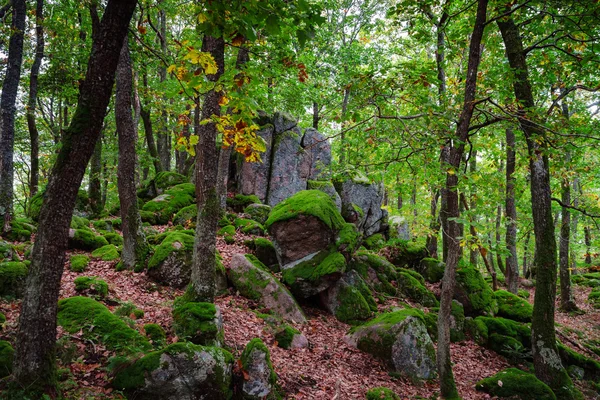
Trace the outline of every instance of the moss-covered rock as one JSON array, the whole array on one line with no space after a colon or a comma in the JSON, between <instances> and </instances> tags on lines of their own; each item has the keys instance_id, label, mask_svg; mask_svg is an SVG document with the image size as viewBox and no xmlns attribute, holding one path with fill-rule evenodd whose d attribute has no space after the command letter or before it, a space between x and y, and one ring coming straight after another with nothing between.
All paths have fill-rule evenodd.
<instances>
[{"instance_id":1,"label":"moss-covered rock","mask_svg":"<svg viewBox=\"0 0 600 400\"><path fill-rule=\"evenodd\" d=\"M343 254L347 258L345 259L350 259L354 253L360 246L362 242L362 235L354 224L346 223L338 233L335 243L337 250Z\"/></svg>"},{"instance_id":2,"label":"moss-covered rock","mask_svg":"<svg viewBox=\"0 0 600 400\"><path fill-rule=\"evenodd\" d=\"M531 322L532 318L533 308L529 303L518 296L504 290L496 290L495 295L498 305L498 316L514 320L520 322Z\"/></svg>"},{"instance_id":3,"label":"moss-covered rock","mask_svg":"<svg viewBox=\"0 0 600 400\"><path fill-rule=\"evenodd\" d=\"M167 224L176 213L183 208L194 204L195 185L187 183L182 183L167 190L162 194L144 204L142 211L154 213L154 223L162 225Z\"/></svg>"},{"instance_id":4,"label":"moss-covered rock","mask_svg":"<svg viewBox=\"0 0 600 400\"><path fill-rule=\"evenodd\" d=\"M134 304L130 302L125 302L120 305L114 312L114 314L121 317L125 317L133 320L143 318L145 314L143 310L139 308Z\"/></svg>"},{"instance_id":5,"label":"moss-covered rock","mask_svg":"<svg viewBox=\"0 0 600 400\"><path fill-rule=\"evenodd\" d=\"M534 375L515 368L509 368L482 380L476 384L476 389L498 398L516 399L525 400L555 400L557 399L551 388L541 381Z\"/></svg>"},{"instance_id":6,"label":"moss-covered rock","mask_svg":"<svg viewBox=\"0 0 600 400\"><path fill-rule=\"evenodd\" d=\"M169 171L164 171L158 173L154 179L154 183L157 189L166 189L177 185L186 183L189 180L183 175L175 172Z\"/></svg>"},{"instance_id":7,"label":"moss-covered rock","mask_svg":"<svg viewBox=\"0 0 600 400\"><path fill-rule=\"evenodd\" d=\"M396 371L413 378L424 379L433 379L436 375L435 349L426 329L423 312L416 309L405 309L383 314L365 324L351 329L347 337L347 342L361 350L369 353L385 362Z\"/></svg>"},{"instance_id":8,"label":"moss-covered rock","mask_svg":"<svg viewBox=\"0 0 600 400\"><path fill-rule=\"evenodd\" d=\"M457 268L456 275L456 284L454 298L464 305L465 315L470 316L484 315L493 316L498 312L498 305L495 298L494 293L490 287L485 281L479 271L468 264L460 262Z\"/></svg>"},{"instance_id":9,"label":"moss-covered rock","mask_svg":"<svg viewBox=\"0 0 600 400\"><path fill-rule=\"evenodd\" d=\"M406 272L398 272L397 277L398 289L402 294L412 301L427 307L436 307L440 305L434 294L410 274Z\"/></svg>"},{"instance_id":10,"label":"moss-covered rock","mask_svg":"<svg viewBox=\"0 0 600 400\"><path fill-rule=\"evenodd\" d=\"M251 246L258 260L268 267L270 271L275 272L279 272L280 268L275 248L272 242L265 238L257 238L252 241Z\"/></svg>"},{"instance_id":11,"label":"moss-covered rock","mask_svg":"<svg viewBox=\"0 0 600 400\"><path fill-rule=\"evenodd\" d=\"M117 246L123 246L124 241L122 236L116 233L112 233L110 232L103 235L109 244Z\"/></svg>"},{"instance_id":12,"label":"moss-covered rock","mask_svg":"<svg viewBox=\"0 0 600 400\"><path fill-rule=\"evenodd\" d=\"M512 361L518 362L531 359L531 329L526 324L503 318L498 317L494 318L490 317L478 317L474 320L477 325L482 323L487 327L483 330L479 325L477 328L480 335L484 337L487 333L487 341L483 344Z\"/></svg>"},{"instance_id":13,"label":"moss-covered rock","mask_svg":"<svg viewBox=\"0 0 600 400\"><path fill-rule=\"evenodd\" d=\"M365 239L364 244L365 247L369 250L377 251L379 250L384 246L386 241L384 236L381 233L377 233Z\"/></svg>"},{"instance_id":14,"label":"moss-covered rock","mask_svg":"<svg viewBox=\"0 0 600 400\"><path fill-rule=\"evenodd\" d=\"M401 400L401 398L391 390L387 388L383 387L374 387L376 388L369 389L366 394L366 400Z\"/></svg>"},{"instance_id":15,"label":"moss-covered rock","mask_svg":"<svg viewBox=\"0 0 600 400\"><path fill-rule=\"evenodd\" d=\"M92 251L92 257L100 259L104 261L112 261L117 260L120 256L120 252L118 248L113 244L109 244Z\"/></svg>"},{"instance_id":16,"label":"moss-covered rock","mask_svg":"<svg viewBox=\"0 0 600 400\"><path fill-rule=\"evenodd\" d=\"M81 217L74 215L71 220L70 227L70 228L75 229L85 229L90 227L90 222L87 218Z\"/></svg>"},{"instance_id":17,"label":"moss-covered rock","mask_svg":"<svg viewBox=\"0 0 600 400\"><path fill-rule=\"evenodd\" d=\"M526 290L522 289L518 289L518 291L517 295L521 298L525 299L529 299L530 297L530 292Z\"/></svg>"},{"instance_id":18,"label":"moss-covered rock","mask_svg":"<svg viewBox=\"0 0 600 400\"><path fill-rule=\"evenodd\" d=\"M10 224L10 230L3 234L4 238L13 241L25 242L30 240L32 234L37 230L33 222L27 219L17 218L12 220Z\"/></svg>"},{"instance_id":19,"label":"moss-covered rock","mask_svg":"<svg viewBox=\"0 0 600 400\"><path fill-rule=\"evenodd\" d=\"M366 284L357 272L352 270L346 273L332 286L320 295L322 303L328 311L334 315L340 321L354 325L359 324L371 317L373 312L377 310L377 306L371 292Z\"/></svg>"},{"instance_id":20,"label":"moss-covered rock","mask_svg":"<svg viewBox=\"0 0 600 400\"><path fill-rule=\"evenodd\" d=\"M163 347L166 342L166 333L164 329L159 325L154 323L144 325L144 331L146 336L155 348Z\"/></svg>"},{"instance_id":21,"label":"moss-covered rock","mask_svg":"<svg viewBox=\"0 0 600 400\"><path fill-rule=\"evenodd\" d=\"M253 338L246 346L241 356L241 361L242 367L245 373L242 388L242 397L246 400L259 400L263 399L272 400L279 398L276 387L277 381L277 376L274 371L270 358L270 352L260 338Z\"/></svg>"},{"instance_id":22,"label":"moss-covered rock","mask_svg":"<svg viewBox=\"0 0 600 400\"><path fill-rule=\"evenodd\" d=\"M587 380L596 381L600 380L600 363L575 351L559 342L558 347L559 354L562 362L565 367L574 366L581 368L583 371L583 379Z\"/></svg>"},{"instance_id":23,"label":"moss-covered rock","mask_svg":"<svg viewBox=\"0 0 600 400\"><path fill-rule=\"evenodd\" d=\"M3 326L3 325L6 321L6 316L2 313L0 311L0 330L2 330Z\"/></svg>"},{"instance_id":24,"label":"moss-covered rock","mask_svg":"<svg viewBox=\"0 0 600 400\"><path fill-rule=\"evenodd\" d=\"M325 193L315 190L307 190L299 192L275 206L272 210L266 223L266 228L270 229L275 223L293 219L300 215L306 215L315 217L324 223L328 228L333 229L340 230L343 226L345 222L336 208L332 200Z\"/></svg>"},{"instance_id":25,"label":"moss-covered rock","mask_svg":"<svg viewBox=\"0 0 600 400\"><path fill-rule=\"evenodd\" d=\"M197 211L198 211L196 203L182 208L177 212L173 218L173 223L177 225L181 225L185 227L192 228L192 229L196 227Z\"/></svg>"},{"instance_id":26,"label":"moss-covered rock","mask_svg":"<svg viewBox=\"0 0 600 400\"><path fill-rule=\"evenodd\" d=\"M26 264L22 262L12 261L0 263L0 296L21 297L25 288L25 284L28 272L28 269Z\"/></svg>"},{"instance_id":27,"label":"moss-covered rock","mask_svg":"<svg viewBox=\"0 0 600 400\"><path fill-rule=\"evenodd\" d=\"M227 198L226 202L228 207L232 208L235 212L241 212L248 206L252 204L260 204L261 202L259 198L254 195L249 195L237 194L231 198Z\"/></svg>"},{"instance_id":28,"label":"moss-covered rock","mask_svg":"<svg viewBox=\"0 0 600 400\"><path fill-rule=\"evenodd\" d=\"M237 218L234 222L235 227L241 230L243 233L257 235L264 235L265 229L263 225L258 222L254 220L250 219Z\"/></svg>"},{"instance_id":29,"label":"moss-covered rock","mask_svg":"<svg viewBox=\"0 0 600 400\"><path fill-rule=\"evenodd\" d=\"M451 342L460 342L465 340L465 330L466 332L465 322L464 309L460 303L453 299L452 303L450 321L450 338ZM433 340L437 341L438 329L437 323L439 311L439 307L430 307L428 313L425 314L425 321L428 333ZM487 327L486 329L486 336L487 334Z\"/></svg>"},{"instance_id":30,"label":"moss-covered rock","mask_svg":"<svg viewBox=\"0 0 600 400\"><path fill-rule=\"evenodd\" d=\"M407 267L415 269L420 263L422 259L428 257L428 253L425 245L419 242L402 240L400 239L391 239L380 252L381 254L393 264L398 267Z\"/></svg>"},{"instance_id":31,"label":"moss-covered rock","mask_svg":"<svg viewBox=\"0 0 600 400\"><path fill-rule=\"evenodd\" d=\"M588 302L595 308L600 308L600 287L596 288L593 288L591 292L589 293L588 298Z\"/></svg>"},{"instance_id":32,"label":"moss-covered rock","mask_svg":"<svg viewBox=\"0 0 600 400\"><path fill-rule=\"evenodd\" d=\"M92 251L101 247L105 246L109 244L107 240L101 235L97 235L89 229L84 228L82 229L69 230L69 248L74 249L88 251Z\"/></svg>"},{"instance_id":33,"label":"moss-covered rock","mask_svg":"<svg viewBox=\"0 0 600 400\"><path fill-rule=\"evenodd\" d=\"M112 384L115 389L122 390L131 398L139 400L200 399L228 400L232 398L232 380L233 356L227 351L221 348L201 346L183 342L172 344L161 350L150 353L141 358L137 358L123 366L117 368Z\"/></svg>"},{"instance_id":34,"label":"moss-covered rock","mask_svg":"<svg viewBox=\"0 0 600 400\"><path fill-rule=\"evenodd\" d=\"M102 219L100 220L91 221L93 226L97 231L111 232L114 232L113 221L112 219Z\"/></svg>"},{"instance_id":35,"label":"moss-covered rock","mask_svg":"<svg viewBox=\"0 0 600 400\"><path fill-rule=\"evenodd\" d=\"M75 290L79 293L97 298L105 298L108 294L108 284L103 280L94 276L90 277L82 276L78 277L74 280Z\"/></svg>"},{"instance_id":36,"label":"moss-covered rock","mask_svg":"<svg viewBox=\"0 0 600 400\"><path fill-rule=\"evenodd\" d=\"M328 288L339 279L346 269L346 261L344 257L341 253L324 250L318 253L310 259L302 261L291 266L286 266L282 273L283 280L291 289L292 293L301 298L306 298L320 293Z\"/></svg>"},{"instance_id":37,"label":"moss-covered rock","mask_svg":"<svg viewBox=\"0 0 600 400\"><path fill-rule=\"evenodd\" d=\"M366 251L357 251L348 264L348 269L357 271L370 288L377 293L382 293L394 296L397 294L397 288L390 283L396 280L396 270L393 264L392 264L384 258L376 254Z\"/></svg>"},{"instance_id":38,"label":"moss-covered rock","mask_svg":"<svg viewBox=\"0 0 600 400\"><path fill-rule=\"evenodd\" d=\"M179 288L185 287L189 282L191 274L191 270L194 241L194 237L182 231L175 231L167 233L159 246L155 248L154 253L148 262L148 275L153 279L162 284Z\"/></svg>"},{"instance_id":39,"label":"moss-covered rock","mask_svg":"<svg viewBox=\"0 0 600 400\"><path fill-rule=\"evenodd\" d=\"M307 190L319 190L325 193L330 196L332 200L335 204L337 209L341 212L342 206L342 201L333 184L331 180L307 180Z\"/></svg>"},{"instance_id":40,"label":"moss-covered rock","mask_svg":"<svg viewBox=\"0 0 600 400\"><path fill-rule=\"evenodd\" d=\"M173 310L173 327L178 337L185 339L195 344L214 346L220 346L223 342L224 338L223 325L221 314L217 306L212 303L200 302L181 302L180 304L176 304Z\"/></svg>"},{"instance_id":41,"label":"moss-covered rock","mask_svg":"<svg viewBox=\"0 0 600 400\"><path fill-rule=\"evenodd\" d=\"M0 262L9 261L19 261L16 252L11 244L0 239Z\"/></svg>"},{"instance_id":42,"label":"moss-covered rock","mask_svg":"<svg viewBox=\"0 0 600 400\"><path fill-rule=\"evenodd\" d=\"M244 209L244 213L248 215L251 219L263 225L264 225L268 218L271 208L270 206L262 204L250 204Z\"/></svg>"},{"instance_id":43,"label":"moss-covered rock","mask_svg":"<svg viewBox=\"0 0 600 400\"><path fill-rule=\"evenodd\" d=\"M0 340L0 379L6 377L12 373L12 369L15 351L8 341Z\"/></svg>"},{"instance_id":44,"label":"moss-covered rock","mask_svg":"<svg viewBox=\"0 0 600 400\"><path fill-rule=\"evenodd\" d=\"M291 349L304 348L308 347L308 341L304 335L297 329L287 324L282 324L275 333L275 339L277 343L277 346L286 349Z\"/></svg>"},{"instance_id":45,"label":"moss-covered rock","mask_svg":"<svg viewBox=\"0 0 600 400\"><path fill-rule=\"evenodd\" d=\"M87 255L81 254L75 254L77 255L72 255L70 258L70 269L75 272L84 272L87 267L90 261L90 259Z\"/></svg>"},{"instance_id":46,"label":"moss-covered rock","mask_svg":"<svg viewBox=\"0 0 600 400\"><path fill-rule=\"evenodd\" d=\"M45 190L40 190L31 198L27 214L33 220L37 222L39 219L41 208L43 202Z\"/></svg>"},{"instance_id":47,"label":"moss-covered rock","mask_svg":"<svg viewBox=\"0 0 600 400\"><path fill-rule=\"evenodd\" d=\"M445 269L445 263L434 258L427 257L422 259L417 270L428 282L432 283L436 283L441 281L443 277Z\"/></svg>"},{"instance_id":48,"label":"moss-covered rock","mask_svg":"<svg viewBox=\"0 0 600 400\"><path fill-rule=\"evenodd\" d=\"M60 300L58 304L58 312L57 321L67 332L72 333L82 331L85 337L94 341L99 342L105 345L107 349L121 353L132 353L141 350L148 350L151 346L145 337L135 330L131 328L123 321L118 317L112 314L108 308L95 300L88 297L76 296Z\"/></svg>"},{"instance_id":49,"label":"moss-covered rock","mask_svg":"<svg viewBox=\"0 0 600 400\"><path fill-rule=\"evenodd\" d=\"M276 315L290 322L303 323L306 321L305 316L293 297L285 287L278 282L268 270L255 256L251 255L234 254L231 260L228 275L230 280L235 288L245 297L261 302L263 306L269 309Z\"/></svg>"}]
</instances>

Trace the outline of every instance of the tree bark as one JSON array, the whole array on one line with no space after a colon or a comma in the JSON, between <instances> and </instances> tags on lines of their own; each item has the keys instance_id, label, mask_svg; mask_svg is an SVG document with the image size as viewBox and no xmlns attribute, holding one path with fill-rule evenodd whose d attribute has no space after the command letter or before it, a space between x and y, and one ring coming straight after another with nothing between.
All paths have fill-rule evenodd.
<instances>
[{"instance_id":1,"label":"tree bark","mask_svg":"<svg viewBox=\"0 0 600 400\"><path fill-rule=\"evenodd\" d=\"M472 267L477 268L479 251L480 246L478 245L473 249L473 243L470 243L469 262ZM469 164L469 170L471 174L475 174L477 170L477 151L473 150L470 157ZM472 211L475 207L476 201L476 192L473 187L470 194L470 208ZM475 214L472 217L472 221L476 222L478 218ZM476 238L476 243L480 243L479 242Z\"/></svg>"},{"instance_id":2,"label":"tree bark","mask_svg":"<svg viewBox=\"0 0 600 400\"><path fill-rule=\"evenodd\" d=\"M459 222L455 219L459 217L458 174L468 133L469 126L474 110L474 106L478 68L481 60L481 42L485 28L488 0L478 0L476 17L469 47L469 55L466 76L463 107L458 122L454 144L450 144L446 177L445 197L446 195L445 213L448 218L447 223L447 229L444 233L447 237L448 253L446 259L446 266L442 283L441 302L438 317L438 331L437 364L440 381L441 397L446 398L454 398L458 397L451 366L450 343L450 330L451 306L454 292L456 268L458 263L461 250L459 241L460 229Z\"/></svg>"},{"instance_id":3,"label":"tree bark","mask_svg":"<svg viewBox=\"0 0 600 400\"><path fill-rule=\"evenodd\" d=\"M505 273L508 289L512 294L517 294L519 279L519 274L516 245L517 231L517 214L515 200L515 190L514 185L515 179L513 175L515 171L516 164L515 143L515 134L511 128L506 129L506 193L505 202L506 224L506 245L509 255L506 260L506 268Z\"/></svg>"},{"instance_id":4,"label":"tree bark","mask_svg":"<svg viewBox=\"0 0 600 400\"><path fill-rule=\"evenodd\" d=\"M437 214L437 206L440 195L440 191L432 187L431 190L431 194L430 213L431 217L430 226L431 233L428 234L426 241L426 248L430 257L437 258L438 256L438 235L440 227L439 218Z\"/></svg>"},{"instance_id":5,"label":"tree bark","mask_svg":"<svg viewBox=\"0 0 600 400\"><path fill-rule=\"evenodd\" d=\"M591 252L591 230L589 225L585 225L587 226L584 226L584 242L586 247L585 260L585 264L591 265L592 261Z\"/></svg>"},{"instance_id":6,"label":"tree bark","mask_svg":"<svg viewBox=\"0 0 600 400\"><path fill-rule=\"evenodd\" d=\"M121 261L126 269L133 269L144 264L148 249L137 202L136 185L136 149L137 131L132 114L132 103L133 87L132 68L127 38L124 39L117 70L116 85L115 113L119 147L117 176L123 236L124 240Z\"/></svg>"},{"instance_id":7,"label":"tree bark","mask_svg":"<svg viewBox=\"0 0 600 400\"><path fill-rule=\"evenodd\" d=\"M102 211L102 138L102 134L100 138L96 143L92 157L90 160L89 185L88 196L89 194L89 202L93 216L98 216Z\"/></svg>"},{"instance_id":8,"label":"tree bark","mask_svg":"<svg viewBox=\"0 0 600 400\"><path fill-rule=\"evenodd\" d=\"M200 126L198 131L199 141L196 150L195 180L198 211L194 249L191 283L190 288L195 301L214 302L215 286L215 274L216 262L215 253L217 225L220 207L217 185L217 177L219 154L216 144L217 131L214 121ZM216 62L218 69L216 74L206 76L210 82L216 82L224 71L224 39L205 35L202 45L202 51L210 53ZM220 107L219 103L222 93L215 87L205 95L201 120L205 120L213 116L220 116Z\"/></svg>"},{"instance_id":9,"label":"tree bark","mask_svg":"<svg viewBox=\"0 0 600 400\"><path fill-rule=\"evenodd\" d=\"M44 0L36 0L36 11L35 15L36 19L36 44L34 61L31 68L30 76L29 95L26 115L30 140L30 150L31 165L29 190L31 198L37 193L39 184L39 135L36 122L36 110L37 100L39 71L44 54L43 12Z\"/></svg>"},{"instance_id":10,"label":"tree bark","mask_svg":"<svg viewBox=\"0 0 600 400\"><path fill-rule=\"evenodd\" d=\"M340 135L340 152L339 163L342 168L345 167L347 154L347 147L344 123L347 112L347 108L349 101L350 92L350 88L346 87L344 90L344 95L342 103L341 116L342 121Z\"/></svg>"},{"instance_id":11,"label":"tree bark","mask_svg":"<svg viewBox=\"0 0 600 400\"><path fill-rule=\"evenodd\" d=\"M0 233L10 230L10 223L12 219L13 205L13 193L14 167L13 163L14 147L16 102L21 73L23 54L23 46L25 26L26 5L25 0L12 0L12 12L11 33L8 52L8 62L2 87L2 92L0 96Z\"/></svg>"},{"instance_id":12,"label":"tree bark","mask_svg":"<svg viewBox=\"0 0 600 400\"><path fill-rule=\"evenodd\" d=\"M528 274L528 261L529 243L531 235L531 232L528 232L525 240L523 252L523 268L522 266L523 272L523 277L527 278Z\"/></svg>"},{"instance_id":13,"label":"tree bark","mask_svg":"<svg viewBox=\"0 0 600 400\"><path fill-rule=\"evenodd\" d=\"M100 134L112 91L120 51L136 4L136 0L109 0L104 12L98 37L93 43L85 79L80 87L79 100L69 128L65 130L65 139L53 167L41 209L39 226L33 248L25 293L20 314L13 374L17 386L37 395L31 398L41 398L42 392L55 396L55 349L57 304L67 245L69 228L77 193L88 163Z\"/></svg>"},{"instance_id":14,"label":"tree bark","mask_svg":"<svg viewBox=\"0 0 600 400\"><path fill-rule=\"evenodd\" d=\"M143 123L146 141L148 148L149 153L152 159L153 164L155 171L155 175L163 171L160 159L156 145L154 137L153 127L151 117L150 110L146 108L141 104L140 110L140 114ZM146 89L148 88L148 83L147 74L148 73L144 72L143 77L143 84Z\"/></svg>"},{"instance_id":15,"label":"tree bark","mask_svg":"<svg viewBox=\"0 0 600 400\"><path fill-rule=\"evenodd\" d=\"M557 252L551 206L551 195L549 162L546 150L545 131L532 121L534 117L531 113L535 106L532 90L528 75L528 67L519 30L512 17L508 16L497 21L505 46L506 55L513 73L513 89L519 105L517 117L527 142L531 179L530 183L535 240L536 289L532 325L532 345L534 367L536 376L553 389L559 399L576 399L578 391L563 367L557 350L554 321L557 269Z\"/></svg>"},{"instance_id":16,"label":"tree bark","mask_svg":"<svg viewBox=\"0 0 600 400\"><path fill-rule=\"evenodd\" d=\"M167 101L166 97L163 97L163 107L160 114L160 121L157 139L157 148L163 171L169 171L171 158L170 149L170 136L168 128L168 114L166 109ZM166 14L165 10L160 10L158 15L160 26L159 28L160 32L159 38L161 47L161 54L166 55L167 51L166 34ZM159 68L159 76L161 84L164 84L167 78L166 66L162 65Z\"/></svg>"}]
</instances>

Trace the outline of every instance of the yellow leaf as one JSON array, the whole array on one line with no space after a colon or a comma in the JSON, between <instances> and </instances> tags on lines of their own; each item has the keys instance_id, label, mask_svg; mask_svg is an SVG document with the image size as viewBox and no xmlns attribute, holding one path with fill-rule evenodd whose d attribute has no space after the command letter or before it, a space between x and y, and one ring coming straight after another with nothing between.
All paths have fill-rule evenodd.
<instances>
[{"instance_id":1,"label":"yellow leaf","mask_svg":"<svg viewBox=\"0 0 600 400\"><path fill-rule=\"evenodd\" d=\"M199 23L203 23L208 20L207 19L206 15L202 13L199 13L197 19L198 17L198 21Z\"/></svg>"},{"instance_id":2,"label":"yellow leaf","mask_svg":"<svg viewBox=\"0 0 600 400\"><path fill-rule=\"evenodd\" d=\"M171 73L175 71L176 67L175 65L170 65L167 69L167 73Z\"/></svg>"}]
</instances>

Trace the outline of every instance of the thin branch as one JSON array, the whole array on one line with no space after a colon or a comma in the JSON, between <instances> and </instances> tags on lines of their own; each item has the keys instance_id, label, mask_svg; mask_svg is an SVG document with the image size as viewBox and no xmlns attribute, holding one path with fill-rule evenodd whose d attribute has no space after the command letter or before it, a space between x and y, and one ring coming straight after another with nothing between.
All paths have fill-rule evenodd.
<instances>
[{"instance_id":1,"label":"thin branch","mask_svg":"<svg viewBox=\"0 0 600 400\"><path fill-rule=\"evenodd\" d=\"M564 203L559 199L551 196L551 200L557 202L561 207L574 210L579 212L584 215L592 219L598 229L598 221L597 223L596 219L600 219L600 215L591 214L589 213L585 210L575 206L569 205Z\"/></svg>"}]
</instances>

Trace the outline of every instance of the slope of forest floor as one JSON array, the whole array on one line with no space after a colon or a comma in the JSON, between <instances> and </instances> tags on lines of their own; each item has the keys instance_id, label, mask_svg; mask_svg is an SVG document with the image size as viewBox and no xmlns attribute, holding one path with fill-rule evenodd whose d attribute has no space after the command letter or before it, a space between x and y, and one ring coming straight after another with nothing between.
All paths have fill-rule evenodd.
<instances>
[{"instance_id":1,"label":"slope of forest floor","mask_svg":"<svg viewBox=\"0 0 600 400\"><path fill-rule=\"evenodd\" d=\"M272 362L287 399L364 399L366 391L372 387L383 386L390 388L404 399L435 398L439 388L437 381L417 382L390 375L382 362L346 344L344 337L350 327L321 310L307 305L303 307L309 320L307 324L297 327L308 338L310 345L307 349L286 350L279 348L268 325L255 314L261 311L260 305L239 295L231 289L215 301L222 311L225 330L225 345L235 356L239 356L247 343L254 337L260 337L270 349ZM178 341L172 330L172 301L184 291L158 285L149 279L146 274L128 271L116 272L115 263L92 259L84 273L71 272L68 261L65 264L60 297L64 298L76 295L73 280L79 276L98 276L109 284L108 306L113 312L118 302L129 301L144 311L144 316L134 321L140 332L145 323L158 323L167 331L168 342ZM113 354L99 344L83 339L83 332L68 334L58 327L59 354L64 399L124 399L123 395L110 387L109 359ZM489 395L475 391L475 382L510 366L505 358L470 341L452 344L453 371L459 391L463 399L490 399ZM590 289L574 286L575 299L584 314L566 314L558 311L556 315L558 337L575 350L594 358L599 358L581 345L582 340L600 339L600 312L589 305L586 300ZM0 332L0 339L15 343L16 332L20 301L0 300L0 311L8 317L4 329ZM237 232L235 244L227 244L220 238L216 239L226 268L233 254L251 252L243 243L250 237ZM381 310L394 306L399 299L391 299L378 305ZM530 289L529 301L533 303L534 289ZM431 287L435 292L440 287Z\"/></svg>"}]
</instances>

